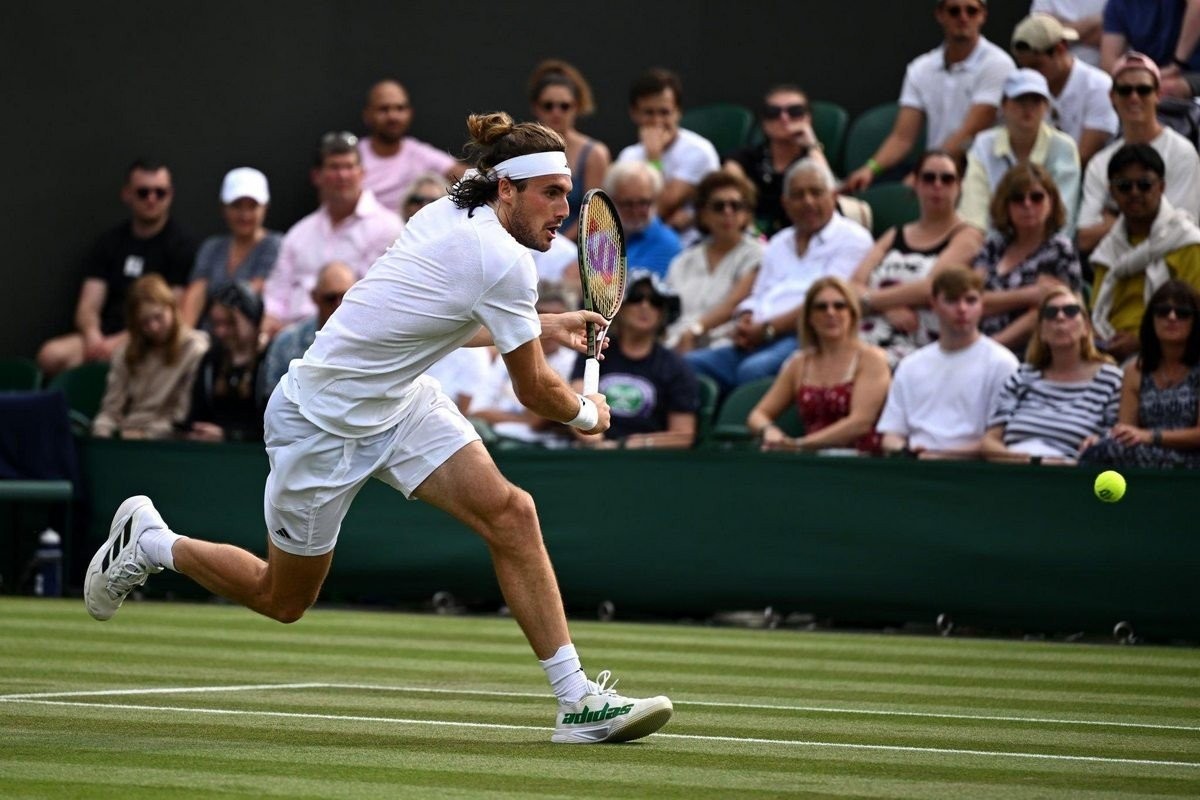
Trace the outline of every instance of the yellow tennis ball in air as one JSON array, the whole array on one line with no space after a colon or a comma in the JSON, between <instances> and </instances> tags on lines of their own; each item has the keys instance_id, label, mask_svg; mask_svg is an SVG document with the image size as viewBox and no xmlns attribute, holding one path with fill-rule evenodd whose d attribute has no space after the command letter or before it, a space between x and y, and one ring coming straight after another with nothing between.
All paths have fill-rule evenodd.
<instances>
[{"instance_id":1,"label":"yellow tennis ball in air","mask_svg":"<svg viewBox=\"0 0 1200 800\"><path fill-rule=\"evenodd\" d=\"M1122 499L1126 490L1126 482L1123 476L1115 471L1109 470L1101 473L1095 478L1094 489L1096 497L1104 502L1114 503Z\"/></svg>"}]
</instances>

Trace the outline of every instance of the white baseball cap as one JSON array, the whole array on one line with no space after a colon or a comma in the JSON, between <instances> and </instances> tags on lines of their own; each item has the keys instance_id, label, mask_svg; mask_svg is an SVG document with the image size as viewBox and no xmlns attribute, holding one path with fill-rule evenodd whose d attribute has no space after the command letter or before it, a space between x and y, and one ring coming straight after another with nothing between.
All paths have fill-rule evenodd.
<instances>
[{"instance_id":1,"label":"white baseball cap","mask_svg":"<svg viewBox=\"0 0 1200 800\"><path fill-rule=\"evenodd\" d=\"M270 197L267 178L261 171L248 167L239 167L228 172L225 176L221 187L220 198L222 203L229 204L243 197L252 199L261 204L268 204Z\"/></svg>"},{"instance_id":2,"label":"white baseball cap","mask_svg":"<svg viewBox=\"0 0 1200 800\"><path fill-rule=\"evenodd\" d=\"M1046 78L1038 71L1026 68L1022 68L1014 71L1007 76L1003 88L1003 98L1012 99L1027 95L1039 95L1048 101L1052 100Z\"/></svg>"}]
</instances>

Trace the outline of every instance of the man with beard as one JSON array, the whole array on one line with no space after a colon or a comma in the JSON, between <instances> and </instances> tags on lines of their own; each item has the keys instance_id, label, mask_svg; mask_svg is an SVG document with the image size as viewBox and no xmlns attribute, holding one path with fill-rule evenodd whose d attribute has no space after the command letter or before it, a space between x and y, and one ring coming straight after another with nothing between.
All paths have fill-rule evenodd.
<instances>
[{"instance_id":1,"label":"man with beard","mask_svg":"<svg viewBox=\"0 0 1200 800\"><path fill-rule=\"evenodd\" d=\"M358 144L364 175L363 186L374 193L377 200L387 209L398 213L404 191L425 172L435 172L453 180L461 176L465 167L447 153L408 134L413 118L412 106L406 89L396 80L383 80L371 87L363 113L363 121L369 133Z\"/></svg>"},{"instance_id":2,"label":"man with beard","mask_svg":"<svg viewBox=\"0 0 1200 800\"><path fill-rule=\"evenodd\" d=\"M341 523L359 489L372 477L450 514L472 528L487 544L505 601L538 658L560 704L553 742L590 743L631 740L654 733L671 718L672 706L668 698L632 699L614 693L607 670L588 681L570 637L560 594L531 496L504 479L471 425L425 370L457 347L494 345L503 356L519 400L533 412L597 436L609 427L609 409L602 394L578 395L546 362L540 339L548 336L583 351L586 322L604 323L599 314L580 311L539 317L535 310L537 279L529 249L548 250L568 212L571 174L560 135L536 123L515 124L506 113L470 115L468 151L475 168L444 197L423 208L398 240L349 291L302 359L294 361L267 404L265 441L271 468L265 491L269 557L266 561L243 549L181 536L171 531L146 496L129 497L116 512L109 540L92 559L85 581L85 603L92 616L103 621L114 615L129 592L164 567L185 574L211 591L280 622L296 622L315 601L331 564Z\"/></svg>"}]
</instances>

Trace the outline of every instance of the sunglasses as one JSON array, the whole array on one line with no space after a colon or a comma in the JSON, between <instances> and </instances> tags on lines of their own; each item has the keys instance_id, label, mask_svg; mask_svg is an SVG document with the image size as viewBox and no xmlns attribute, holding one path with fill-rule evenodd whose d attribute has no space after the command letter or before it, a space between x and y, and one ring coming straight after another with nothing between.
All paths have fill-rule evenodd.
<instances>
[{"instance_id":1,"label":"sunglasses","mask_svg":"<svg viewBox=\"0 0 1200 800\"><path fill-rule=\"evenodd\" d=\"M1039 190L1032 190L1027 192L1017 192L1010 195L1008 199L1008 203L1022 205L1028 203L1039 205L1047 200L1048 196L1046 192Z\"/></svg>"},{"instance_id":2,"label":"sunglasses","mask_svg":"<svg viewBox=\"0 0 1200 800\"><path fill-rule=\"evenodd\" d=\"M574 107L573 103L565 101L544 101L539 103L539 107L546 112L551 112L557 110L563 112L569 111Z\"/></svg>"},{"instance_id":3,"label":"sunglasses","mask_svg":"<svg viewBox=\"0 0 1200 800\"><path fill-rule=\"evenodd\" d=\"M1076 302L1071 304L1055 305L1048 305L1042 308L1041 313L1041 318L1048 321L1057 319L1060 313L1068 319L1073 319L1079 316L1082 310L1082 306Z\"/></svg>"},{"instance_id":4,"label":"sunglasses","mask_svg":"<svg viewBox=\"0 0 1200 800\"><path fill-rule=\"evenodd\" d=\"M636 305L645 302L649 302L655 308L661 308L665 307L665 299L660 296L650 292L637 292L630 295L627 300L627 304L632 305Z\"/></svg>"},{"instance_id":5,"label":"sunglasses","mask_svg":"<svg viewBox=\"0 0 1200 800\"><path fill-rule=\"evenodd\" d=\"M982 12L982 8L978 6L943 6L943 10L952 17L957 18L965 16L969 18L973 18L977 16Z\"/></svg>"},{"instance_id":6,"label":"sunglasses","mask_svg":"<svg viewBox=\"0 0 1200 800\"><path fill-rule=\"evenodd\" d=\"M763 118L771 120L775 120L780 118L785 115L792 119L802 119L807 117L809 113L809 107L801 103L784 105L765 104L762 113Z\"/></svg>"},{"instance_id":7,"label":"sunglasses","mask_svg":"<svg viewBox=\"0 0 1200 800\"><path fill-rule=\"evenodd\" d=\"M1189 307L1182 307L1164 303L1155 305L1152 310L1155 317L1159 319L1167 319L1173 312L1177 320L1189 320L1193 318L1195 311Z\"/></svg>"},{"instance_id":8,"label":"sunglasses","mask_svg":"<svg viewBox=\"0 0 1200 800\"><path fill-rule=\"evenodd\" d=\"M161 200L167 197L171 190L163 187L137 187L134 192L138 198L143 200L148 199L152 195L158 199Z\"/></svg>"},{"instance_id":9,"label":"sunglasses","mask_svg":"<svg viewBox=\"0 0 1200 800\"><path fill-rule=\"evenodd\" d=\"M949 186L957 182L958 178L956 174L952 173L939 173L930 171L920 173L919 178L922 184L933 185L940 182L942 185Z\"/></svg>"},{"instance_id":10,"label":"sunglasses","mask_svg":"<svg viewBox=\"0 0 1200 800\"><path fill-rule=\"evenodd\" d=\"M436 200L440 199L440 196L426 196L417 195L409 197L406 201L406 205L410 205L423 206L436 201Z\"/></svg>"},{"instance_id":11,"label":"sunglasses","mask_svg":"<svg viewBox=\"0 0 1200 800\"><path fill-rule=\"evenodd\" d=\"M1012 50L1017 53L1024 54L1033 53L1043 55L1051 55L1056 51L1056 45L1045 49L1036 49L1027 42L1019 40L1013 43Z\"/></svg>"},{"instance_id":12,"label":"sunglasses","mask_svg":"<svg viewBox=\"0 0 1200 800\"><path fill-rule=\"evenodd\" d=\"M813 310L824 312L835 311L845 311L849 306L848 302L844 300L837 300L835 301L821 301L813 303Z\"/></svg>"},{"instance_id":13,"label":"sunglasses","mask_svg":"<svg viewBox=\"0 0 1200 800\"><path fill-rule=\"evenodd\" d=\"M1140 97L1147 97L1156 91L1155 87L1145 84L1132 85L1126 84L1118 84L1113 86L1113 91L1118 95L1122 97L1128 97L1135 93Z\"/></svg>"},{"instance_id":14,"label":"sunglasses","mask_svg":"<svg viewBox=\"0 0 1200 800\"><path fill-rule=\"evenodd\" d=\"M1145 194L1155 187L1158 183L1158 179L1146 178L1140 178L1136 180L1130 179L1118 179L1113 181L1112 186L1119 194L1130 194L1135 188L1141 193Z\"/></svg>"},{"instance_id":15,"label":"sunglasses","mask_svg":"<svg viewBox=\"0 0 1200 800\"><path fill-rule=\"evenodd\" d=\"M320 149L323 151L334 149L349 149L357 147L359 141L357 136L352 133L345 131L336 131L324 134L320 140Z\"/></svg>"},{"instance_id":16,"label":"sunglasses","mask_svg":"<svg viewBox=\"0 0 1200 800\"><path fill-rule=\"evenodd\" d=\"M736 212L740 212L746 210L747 206L744 202L737 200L714 200L709 202L706 206L710 211L717 213L722 213L728 210Z\"/></svg>"}]
</instances>

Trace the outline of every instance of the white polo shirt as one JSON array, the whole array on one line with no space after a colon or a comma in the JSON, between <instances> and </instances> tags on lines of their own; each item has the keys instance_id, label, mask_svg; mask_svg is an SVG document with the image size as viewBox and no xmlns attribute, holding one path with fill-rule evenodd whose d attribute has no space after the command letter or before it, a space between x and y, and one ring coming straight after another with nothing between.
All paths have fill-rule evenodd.
<instances>
[{"instance_id":1,"label":"white polo shirt","mask_svg":"<svg viewBox=\"0 0 1200 800\"><path fill-rule=\"evenodd\" d=\"M1109 94L1113 80L1107 73L1076 58L1060 94L1052 100L1048 121L1079 143L1084 130L1100 130L1114 137L1119 129L1119 120Z\"/></svg>"},{"instance_id":2,"label":"white polo shirt","mask_svg":"<svg viewBox=\"0 0 1200 800\"><path fill-rule=\"evenodd\" d=\"M917 109L925 113L928 147L939 147L960 127L972 105L982 104L998 106L1002 97L1004 79L1017 68L1011 57L1003 49L981 37L972 53L964 60L950 66L946 65L943 45L916 58L908 64L898 105Z\"/></svg>"},{"instance_id":3,"label":"white polo shirt","mask_svg":"<svg viewBox=\"0 0 1200 800\"><path fill-rule=\"evenodd\" d=\"M719 156L711 142L699 134L680 127L676 138L664 152L661 159L663 176L667 181L675 179L691 184L697 184L708 173L717 170L720 166ZM638 143L623 148L618 156L618 161L647 161L645 149L642 144Z\"/></svg>"},{"instance_id":4,"label":"white polo shirt","mask_svg":"<svg viewBox=\"0 0 1200 800\"><path fill-rule=\"evenodd\" d=\"M297 404L302 415L322 430L351 439L369 436L392 428L406 413L413 383L433 364L471 339L482 325L488 328L500 353L507 353L540 335L540 323L535 310L537 275L530 253L507 232L489 206L477 208L470 217L447 197L433 202L414 215L400 237L347 294L342 303L319 332L302 359L294 360L283 382L284 395Z\"/></svg>"},{"instance_id":5,"label":"white polo shirt","mask_svg":"<svg viewBox=\"0 0 1200 800\"><path fill-rule=\"evenodd\" d=\"M804 256L797 255L795 227L784 229L771 238L763 252L760 270L750 295L738 307L738 312L751 311L754 321L761 322L801 306L811 284L819 278L832 275L848 280L874 243L870 233L860 225L835 212L831 220L811 238Z\"/></svg>"}]
</instances>

